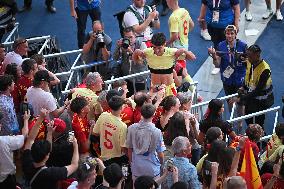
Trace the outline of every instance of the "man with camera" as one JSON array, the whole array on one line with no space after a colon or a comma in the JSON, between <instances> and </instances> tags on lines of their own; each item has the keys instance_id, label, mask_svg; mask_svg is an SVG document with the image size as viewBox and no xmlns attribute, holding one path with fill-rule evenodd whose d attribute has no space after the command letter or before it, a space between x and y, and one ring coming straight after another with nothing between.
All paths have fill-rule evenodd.
<instances>
[{"instance_id":1,"label":"man with camera","mask_svg":"<svg viewBox=\"0 0 284 189\"><path fill-rule=\"evenodd\" d=\"M226 95L229 95L237 93L239 88L243 85L246 71L246 66L244 62L245 54L247 47L247 43L243 42L236 38L237 34L237 28L233 25L228 25L225 30L225 34L226 40L219 43L217 49L211 48L208 49L208 53L213 57L213 63L216 67L220 67L221 78L223 85L224 91ZM229 109L231 110L236 99L237 98L232 98L228 100ZM243 115L243 106L238 102L238 116ZM241 127L241 121L238 126Z\"/></svg>"},{"instance_id":2,"label":"man with camera","mask_svg":"<svg viewBox=\"0 0 284 189\"><path fill-rule=\"evenodd\" d=\"M110 58L110 54L112 43L112 41L110 37L106 34L104 32L102 23L99 21L94 21L93 24L93 31L92 31L87 35L85 45L84 43L83 50L83 57L84 61L88 64L89 63L102 61L106 61ZM91 69L91 71L98 71L104 79L109 79L108 73L109 69L108 67L108 63L104 63L104 64L94 67L96 68Z\"/></svg>"},{"instance_id":3,"label":"man with camera","mask_svg":"<svg viewBox=\"0 0 284 189\"><path fill-rule=\"evenodd\" d=\"M137 49L144 50L146 47L145 43L140 41L136 38L134 33L133 28L129 27L130 28L125 28L123 32L124 36L124 38L117 41L117 43L113 56L114 60L118 61L121 57L121 63L115 69L115 74L118 77L124 76L141 72L146 71L147 69L146 61L140 64L138 64L132 61L132 56L133 52ZM144 76L140 76L135 78L135 87L136 91L144 90L145 88L145 81L146 77ZM134 94L134 86L132 80L126 80L128 89L129 90L128 95L131 96Z\"/></svg>"},{"instance_id":4,"label":"man with camera","mask_svg":"<svg viewBox=\"0 0 284 189\"><path fill-rule=\"evenodd\" d=\"M133 4L128 7L124 15L123 22L124 27L133 27L135 33L139 41L148 42L146 44L148 48L150 45L150 41L152 37L153 33L152 28L159 29L160 27L159 14L154 5L151 9L151 7L147 5L145 5L145 0L133 0Z\"/></svg>"}]
</instances>

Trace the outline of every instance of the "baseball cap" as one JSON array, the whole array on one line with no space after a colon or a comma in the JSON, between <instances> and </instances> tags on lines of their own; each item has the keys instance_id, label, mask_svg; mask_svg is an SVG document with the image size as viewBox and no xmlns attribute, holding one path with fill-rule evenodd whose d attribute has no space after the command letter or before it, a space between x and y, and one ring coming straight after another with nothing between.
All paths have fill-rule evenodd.
<instances>
[{"instance_id":1,"label":"baseball cap","mask_svg":"<svg viewBox=\"0 0 284 189\"><path fill-rule=\"evenodd\" d=\"M225 31L229 30L233 30L236 34L237 33L237 29L235 25L228 25L225 29Z\"/></svg>"},{"instance_id":2,"label":"baseball cap","mask_svg":"<svg viewBox=\"0 0 284 189\"><path fill-rule=\"evenodd\" d=\"M247 50L251 52L258 53L262 52L261 51L261 47L260 49L259 45L253 44L255 45L251 45Z\"/></svg>"},{"instance_id":3,"label":"baseball cap","mask_svg":"<svg viewBox=\"0 0 284 189\"><path fill-rule=\"evenodd\" d=\"M45 81L49 83L51 79L49 75L47 70L40 70L36 72L34 78L35 81Z\"/></svg>"},{"instance_id":4,"label":"baseball cap","mask_svg":"<svg viewBox=\"0 0 284 189\"><path fill-rule=\"evenodd\" d=\"M54 127L56 127L55 132L59 133L63 133L64 132L66 128L66 124L62 119L58 118L54 118Z\"/></svg>"},{"instance_id":5,"label":"baseball cap","mask_svg":"<svg viewBox=\"0 0 284 189\"><path fill-rule=\"evenodd\" d=\"M104 179L109 183L110 187L116 187L120 181L123 177L122 168L118 165L119 164L113 163L112 164L106 167L103 172Z\"/></svg>"},{"instance_id":6,"label":"baseball cap","mask_svg":"<svg viewBox=\"0 0 284 189\"><path fill-rule=\"evenodd\" d=\"M119 87L118 89L112 89L107 92L106 98L107 102L114 96L122 96L124 94L124 90L123 89Z\"/></svg>"}]
</instances>

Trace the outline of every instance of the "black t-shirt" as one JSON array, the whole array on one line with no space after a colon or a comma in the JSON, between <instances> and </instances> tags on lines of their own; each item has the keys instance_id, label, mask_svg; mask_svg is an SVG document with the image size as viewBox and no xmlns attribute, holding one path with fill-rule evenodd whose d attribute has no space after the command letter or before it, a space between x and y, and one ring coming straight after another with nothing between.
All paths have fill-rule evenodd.
<instances>
[{"instance_id":1,"label":"black t-shirt","mask_svg":"<svg viewBox=\"0 0 284 189\"><path fill-rule=\"evenodd\" d=\"M199 126L200 132L204 133L205 135L207 131L207 130L212 127L219 127L222 131L224 134L225 135L229 135L233 130L233 125L226 121L224 121L220 118L215 118L217 119L212 120L214 119L205 119L200 121L200 125ZM225 140L225 137L224 138Z\"/></svg>"},{"instance_id":2,"label":"black t-shirt","mask_svg":"<svg viewBox=\"0 0 284 189\"><path fill-rule=\"evenodd\" d=\"M63 180L67 178L67 168L65 167L48 167L40 172L36 177L33 182L31 186L32 189L56 189L57 187L57 183L59 180ZM29 182L37 172L37 171L41 169L41 167L37 168L35 168L33 164L33 160L31 154L31 150L28 149L23 152L22 160L23 166L23 170L25 177Z\"/></svg>"}]
</instances>

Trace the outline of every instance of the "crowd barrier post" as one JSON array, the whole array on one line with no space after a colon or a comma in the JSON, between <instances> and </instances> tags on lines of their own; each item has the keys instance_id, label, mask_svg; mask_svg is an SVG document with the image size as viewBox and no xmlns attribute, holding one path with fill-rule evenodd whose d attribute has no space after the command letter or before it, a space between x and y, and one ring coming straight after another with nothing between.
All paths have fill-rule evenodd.
<instances>
[{"instance_id":1,"label":"crowd barrier post","mask_svg":"<svg viewBox=\"0 0 284 189\"><path fill-rule=\"evenodd\" d=\"M19 23L17 22L16 21L15 26L13 29L6 38L3 43L3 44L13 41L19 37L19 32L18 31L19 27Z\"/></svg>"}]
</instances>

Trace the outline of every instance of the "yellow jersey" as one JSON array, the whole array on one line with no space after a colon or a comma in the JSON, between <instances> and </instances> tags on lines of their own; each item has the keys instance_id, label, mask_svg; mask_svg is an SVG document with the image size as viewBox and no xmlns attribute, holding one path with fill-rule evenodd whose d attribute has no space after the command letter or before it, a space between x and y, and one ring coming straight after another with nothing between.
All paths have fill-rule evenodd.
<instances>
[{"instance_id":1,"label":"yellow jersey","mask_svg":"<svg viewBox=\"0 0 284 189\"><path fill-rule=\"evenodd\" d=\"M101 158L105 161L116 157L120 157L123 155L121 149L122 147L126 147L127 125L121 121L121 118L115 116L110 113L106 112L103 112L99 117L93 129L93 133L95 134L99 134L100 136Z\"/></svg>"},{"instance_id":2,"label":"yellow jersey","mask_svg":"<svg viewBox=\"0 0 284 189\"><path fill-rule=\"evenodd\" d=\"M188 47L188 35L190 30L189 25L191 18L188 11L187 10L183 8L179 8L172 13L169 18L169 26L170 34L173 32L178 33L179 37L179 39L173 42L173 47L178 48L185 48L187 51Z\"/></svg>"}]
</instances>

